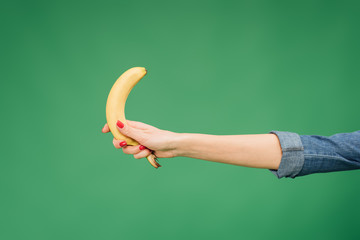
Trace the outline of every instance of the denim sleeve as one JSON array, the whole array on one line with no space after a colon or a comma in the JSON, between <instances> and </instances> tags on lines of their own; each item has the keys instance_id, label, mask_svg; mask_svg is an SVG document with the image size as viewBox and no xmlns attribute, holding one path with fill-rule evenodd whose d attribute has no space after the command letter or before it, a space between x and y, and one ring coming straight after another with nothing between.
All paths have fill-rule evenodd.
<instances>
[{"instance_id":1,"label":"denim sleeve","mask_svg":"<svg viewBox=\"0 0 360 240\"><path fill-rule=\"evenodd\" d=\"M287 177L294 178L298 176L302 176L314 173L319 173L350 170L360 169L360 131L349 133L340 133L328 137L313 135L299 135L296 133L276 131L269 132L278 136L283 154L278 170L271 170L278 178Z\"/></svg>"}]
</instances>

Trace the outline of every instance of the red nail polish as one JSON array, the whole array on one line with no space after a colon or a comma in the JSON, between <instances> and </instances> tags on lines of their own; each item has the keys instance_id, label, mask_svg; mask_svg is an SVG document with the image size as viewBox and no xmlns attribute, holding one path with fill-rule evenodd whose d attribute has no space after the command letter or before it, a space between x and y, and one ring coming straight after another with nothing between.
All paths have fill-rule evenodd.
<instances>
[{"instance_id":1,"label":"red nail polish","mask_svg":"<svg viewBox=\"0 0 360 240\"><path fill-rule=\"evenodd\" d=\"M120 141L120 147L123 147L127 145L126 141L122 141L121 143Z\"/></svg>"},{"instance_id":2,"label":"red nail polish","mask_svg":"<svg viewBox=\"0 0 360 240\"><path fill-rule=\"evenodd\" d=\"M141 146L140 144L139 149L142 150L146 149L146 147L142 145Z\"/></svg>"},{"instance_id":3,"label":"red nail polish","mask_svg":"<svg viewBox=\"0 0 360 240\"><path fill-rule=\"evenodd\" d=\"M119 128L123 128L124 126L124 124L120 121L118 119L117 124L117 125Z\"/></svg>"}]
</instances>

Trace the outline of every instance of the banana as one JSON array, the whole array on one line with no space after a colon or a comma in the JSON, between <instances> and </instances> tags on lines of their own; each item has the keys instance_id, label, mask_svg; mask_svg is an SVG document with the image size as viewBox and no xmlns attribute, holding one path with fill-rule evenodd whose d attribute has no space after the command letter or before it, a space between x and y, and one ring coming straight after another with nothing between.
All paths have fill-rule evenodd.
<instances>
[{"instance_id":1,"label":"banana","mask_svg":"<svg viewBox=\"0 0 360 240\"><path fill-rule=\"evenodd\" d=\"M126 125L125 113L124 112L125 108L125 104L129 94L135 85L146 75L147 71L144 67L135 67L128 70L121 75L114 84L109 94L107 99L106 110L106 117L109 128L115 139L120 140L125 140L128 145L139 145L139 143L133 139L123 135L120 133L116 126L118 119ZM156 168L161 167L161 166L157 161L156 155L152 154L147 158L151 165Z\"/></svg>"}]
</instances>

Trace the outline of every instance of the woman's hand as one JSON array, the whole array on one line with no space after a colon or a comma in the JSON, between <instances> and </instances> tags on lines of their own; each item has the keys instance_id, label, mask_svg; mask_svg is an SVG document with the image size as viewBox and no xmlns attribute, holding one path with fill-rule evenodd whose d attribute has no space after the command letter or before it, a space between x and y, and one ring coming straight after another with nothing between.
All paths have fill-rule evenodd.
<instances>
[{"instance_id":1,"label":"woman's hand","mask_svg":"<svg viewBox=\"0 0 360 240\"><path fill-rule=\"evenodd\" d=\"M150 155L152 151L159 158L170 158L176 156L176 145L175 147L176 140L179 136L179 134L170 131L162 130L144 123L140 122L127 120L127 125L125 125L118 120L117 127L120 133L133 139L140 143L142 145L132 146L128 146L124 140L119 140L113 139L113 144L117 149L122 148L125 154L132 154L137 159L144 158ZM103 133L106 133L110 131L107 123L102 130Z\"/></svg>"}]
</instances>

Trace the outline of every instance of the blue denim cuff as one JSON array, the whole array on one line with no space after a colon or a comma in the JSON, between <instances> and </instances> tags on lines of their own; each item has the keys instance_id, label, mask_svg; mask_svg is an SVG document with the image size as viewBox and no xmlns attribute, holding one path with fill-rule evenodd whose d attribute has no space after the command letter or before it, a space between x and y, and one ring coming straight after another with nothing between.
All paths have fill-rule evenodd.
<instances>
[{"instance_id":1,"label":"blue denim cuff","mask_svg":"<svg viewBox=\"0 0 360 240\"><path fill-rule=\"evenodd\" d=\"M274 173L278 178L287 177L295 178L299 173L302 169L304 164L304 148L300 137L297 133L277 131L271 131L270 133L277 135L278 139L279 139L282 150L282 158L278 170L269 170Z\"/></svg>"}]
</instances>

